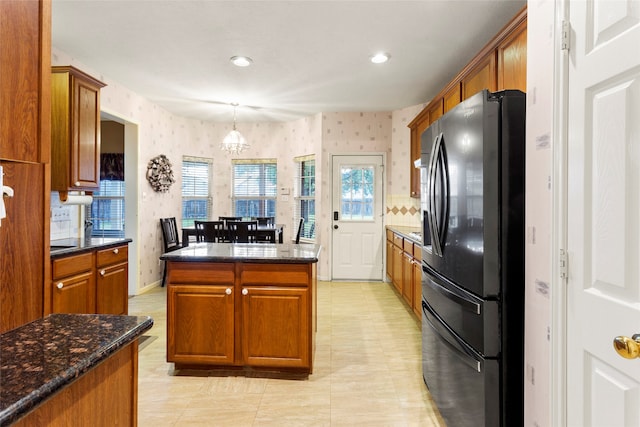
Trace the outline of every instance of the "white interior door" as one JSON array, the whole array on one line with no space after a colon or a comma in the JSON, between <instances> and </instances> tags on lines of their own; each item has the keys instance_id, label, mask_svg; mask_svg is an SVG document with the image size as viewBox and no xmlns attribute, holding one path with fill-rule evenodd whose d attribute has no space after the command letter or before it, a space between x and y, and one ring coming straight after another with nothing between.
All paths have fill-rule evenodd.
<instances>
[{"instance_id":1,"label":"white interior door","mask_svg":"<svg viewBox=\"0 0 640 427\"><path fill-rule=\"evenodd\" d=\"M383 202L382 198L383 168L383 155L364 155L360 156L333 156L332 189L332 280L382 280L383 268Z\"/></svg>"},{"instance_id":2,"label":"white interior door","mask_svg":"<svg viewBox=\"0 0 640 427\"><path fill-rule=\"evenodd\" d=\"M569 273L567 300L567 426L640 426L640 359L629 360L621 357L614 350L613 341L616 336L640 333L640 16L640 0L607 1L570 1L571 44L569 57L568 201L567 241Z\"/></svg>"}]
</instances>

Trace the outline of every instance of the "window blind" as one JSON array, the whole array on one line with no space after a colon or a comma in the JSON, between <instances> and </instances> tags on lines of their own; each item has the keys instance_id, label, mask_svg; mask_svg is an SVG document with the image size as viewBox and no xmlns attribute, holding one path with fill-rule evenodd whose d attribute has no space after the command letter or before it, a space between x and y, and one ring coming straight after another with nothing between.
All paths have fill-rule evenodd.
<instances>
[{"instance_id":1,"label":"window blind","mask_svg":"<svg viewBox=\"0 0 640 427\"><path fill-rule=\"evenodd\" d=\"M85 212L85 219L91 223L92 227L91 237L124 237L125 219L125 181L117 180L106 180L100 180L99 191L93 193L93 200L92 204L87 206Z\"/></svg>"},{"instance_id":2,"label":"window blind","mask_svg":"<svg viewBox=\"0 0 640 427\"><path fill-rule=\"evenodd\" d=\"M293 229L295 234L301 218L304 219L301 235L301 239L310 240L315 240L315 155L309 155L295 158L296 166L296 177L294 187L294 192L295 202L293 220Z\"/></svg>"},{"instance_id":3,"label":"window blind","mask_svg":"<svg viewBox=\"0 0 640 427\"><path fill-rule=\"evenodd\" d=\"M188 157L183 157L182 168L182 227L190 227L194 225L194 221L199 220L207 220L211 218L212 200L210 190L212 182L212 159Z\"/></svg>"},{"instance_id":4,"label":"window blind","mask_svg":"<svg viewBox=\"0 0 640 427\"><path fill-rule=\"evenodd\" d=\"M233 208L233 215L246 218L251 217L261 217L276 216L277 187L277 164L276 159L256 159L252 160L240 159L232 160L233 172L232 198Z\"/></svg>"}]
</instances>

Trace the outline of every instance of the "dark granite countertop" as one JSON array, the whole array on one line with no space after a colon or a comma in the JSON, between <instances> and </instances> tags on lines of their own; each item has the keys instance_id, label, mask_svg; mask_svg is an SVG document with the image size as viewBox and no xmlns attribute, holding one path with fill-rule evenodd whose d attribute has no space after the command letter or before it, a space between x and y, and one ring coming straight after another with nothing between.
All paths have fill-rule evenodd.
<instances>
[{"instance_id":1,"label":"dark granite countertop","mask_svg":"<svg viewBox=\"0 0 640 427\"><path fill-rule=\"evenodd\" d=\"M154 324L150 317L89 314L52 314L45 317L6 332L0 335L0 425L11 424L61 389L137 338Z\"/></svg>"},{"instance_id":2,"label":"dark granite countertop","mask_svg":"<svg viewBox=\"0 0 640 427\"><path fill-rule=\"evenodd\" d=\"M422 245L422 231L420 227L400 226L391 225L387 225L386 228L398 234L399 234L415 243Z\"/></svg>"},{"instance_id":3,"label":"dark granite countertop","mask_svg":"<svg viewBox=\"0 0 640 427\"><path fill-rule=\"evenodd\" d=\"M163 254L160 259L171 261L181 261L240 262L273 263L317 263L321 246L313 244L299 244L237 243L195 243L185 248Z\"/></svg>"},{"instance_id":4,"label":"dark granite countertop","mask_svg":"<svg viewBox=\"0 0 640 427\"><path fill-rule=\"evenodd\" d=\"M88 239L69 238L65 239L59 239L50 241L51 248L50 255L51 259L54 259L78 254L121 245L125 243L129 243L133 240L129 238L94 238Z\"/></svg>"}]
</instances>

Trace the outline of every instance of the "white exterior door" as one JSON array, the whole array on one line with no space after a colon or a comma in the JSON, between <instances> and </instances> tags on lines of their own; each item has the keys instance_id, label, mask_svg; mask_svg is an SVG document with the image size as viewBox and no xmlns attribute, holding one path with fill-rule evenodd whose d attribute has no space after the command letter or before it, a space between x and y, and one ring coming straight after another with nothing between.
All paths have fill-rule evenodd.
<instances>
[{"instance_id":1,"label":"white exterior door","mask_svg":"<svg viewBox=\"0 0 640 427\"><path fill-rule=\"evenodd\" d=\"M383 207L382 192L383 160L382 155L364 155L360 156L333 156L332 211L332 280L383 280Z\"/></svg>"},{"instance_id":2,"label":"white exterior door","mask_svg":"<svg viewBox=\"0 0 640 427\"><path fill-rule=\"evenodd\" d=\"M618 355L613 346L614 337L621 335L631 336L640 332L640 0L607 1L573 1L569 3L571 34L568 83L569 89L567 245L569 271L567 297L567 406L567 426L627 427L640 425L640 359L627 360Z\"/></svg>"}]
</instances>

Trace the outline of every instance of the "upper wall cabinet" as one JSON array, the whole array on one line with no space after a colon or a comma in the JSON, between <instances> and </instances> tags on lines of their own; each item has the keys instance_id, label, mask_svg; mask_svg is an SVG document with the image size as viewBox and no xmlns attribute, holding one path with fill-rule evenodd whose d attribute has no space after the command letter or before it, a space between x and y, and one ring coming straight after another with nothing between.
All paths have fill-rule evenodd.
<instances>
[{"instance_id":1,"label":"upper wall cabinet","mask_svg":"<svg viewBox=\"0 0 640 427\"><path fill-rule=\"evenodd\" d=\"M526 61L527 39L527 11L525 7L463 68L461 72L444 87L414 119L408 126L411 130L410 167L412 171L411 175L411 197L420 197L420 172L414 168L414 161L420 157L420 151L421 135L426 128L445 113L467 98L484 89L492 91L511 89L516 89L526 92Z\"/></svg>"},{"instance_id":2,"label":"upper wall cabinet","mask_svg":"<svg viewBox=\"0 0 640 427\"><path fill-rule=\"evenodd\" d=\"M48 121L41 121L41 116L45 110L47 118L49 113L48 89L49 81L49 61L40 61L46 55L50 55L50 6L49 2L25 1L1 1L0 14L0 38L2 46L0 53L0 159L34 163L49 163L49 140L44 141L39 136L49 132ZM46 70L42 64L47 64Z\"/></svg>"},{"instance_id":3,"label":"upper wall cabinet","mask_svg":"<svg viewBox=\"0 0 640 427\"><path fill-rule=\"evenodd\" d=\"M68 190L77 190L94 191L99 187L100 163L100 89L106 85L72 66L57 66L52 68L51 89L52 132L51 163L51 188L60 192L63 201Z\"/></svg>"}]
</instances>

